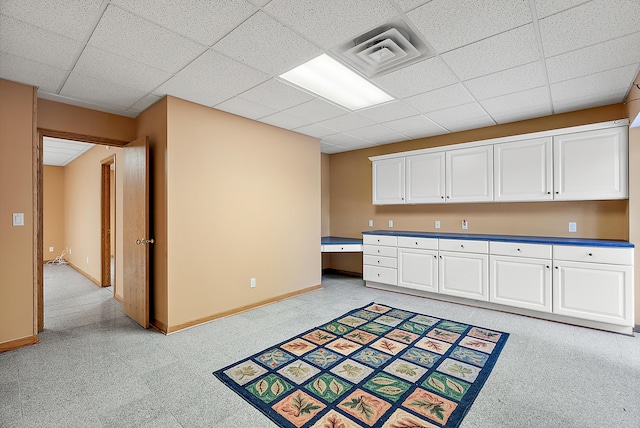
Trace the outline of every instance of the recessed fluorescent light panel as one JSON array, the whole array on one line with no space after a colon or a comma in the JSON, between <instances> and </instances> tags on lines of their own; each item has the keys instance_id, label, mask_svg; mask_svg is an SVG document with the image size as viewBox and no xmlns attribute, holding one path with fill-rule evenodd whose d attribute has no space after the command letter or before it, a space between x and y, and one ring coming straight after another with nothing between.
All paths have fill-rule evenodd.
<instances>
[{"instance_id":1,"label":"recessed fluorescent light panel","mask_svg":"<svg viewBox=\"0 0 640 428\"><path fill-rule=\"evenodd\" d=\"M356 110L390 101L394 98L356 73L325 54L323 54L281 75L280 77L294 84L352 110Z\"/></svg>"}]
</instances>

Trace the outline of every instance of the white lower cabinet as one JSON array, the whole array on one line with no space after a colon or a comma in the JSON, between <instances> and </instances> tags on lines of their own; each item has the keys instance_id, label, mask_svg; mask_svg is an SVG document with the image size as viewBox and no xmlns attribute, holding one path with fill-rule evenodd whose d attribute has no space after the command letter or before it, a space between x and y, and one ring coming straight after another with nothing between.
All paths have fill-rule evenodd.
<instances>
[{"instance_id":1,"label":"white lower cabinet","mask_svg":"<svg viewBox=\"0 0 640 428\"><path fill-rule=\"evenodd\" d=\"M398 286L432 292L438 292L438 250L427 250L407 248L400 248L398 251Z\"/></svg>"},{"instance_id":2,"label":"white lower cabinet","mask_svg":"<svg viewBox=\"0 0 640 428\"><path fill-rule=\"evenodd\" d=\"M553 312L562 315L619 325L632 326L633 322L633 270L630 266L566 261L555 261L554 266L553 291Z\"/></svg>"},{"instance_id":3,"label":"white lower cabinet","mask_svg":"<svg viewBox=\"0 0 640 428\"><path fill-rule=\"evenodd\" d=\"M484 254L463 253L453 252L441 252L439 254L439 292L443 294L478 300L488 301L489 294L488 289L488 255Z\"/></svg>"},{"instance_id":4,"label":"white lower cabinet","mask_svg":"<svg viewBox=\"0 0 640 428\"><path fill-rule=\"evenodd\" d=\"M552 309L552 300L551 296L552 286L551 260L517 257L490 255L490 302L495 303L550 313Z\"/></svg>"},{"instance_id":5,"label":"white lower cabinet","mask_svg":"<svg viewBox=\"0 0 640 428\"><path fill-rule=\"evenodd\" d=\"M381 235L364 235L363 242L363 280L392 285L397 285L397 239L395 236Z\"/></svg>"}]
</instances>

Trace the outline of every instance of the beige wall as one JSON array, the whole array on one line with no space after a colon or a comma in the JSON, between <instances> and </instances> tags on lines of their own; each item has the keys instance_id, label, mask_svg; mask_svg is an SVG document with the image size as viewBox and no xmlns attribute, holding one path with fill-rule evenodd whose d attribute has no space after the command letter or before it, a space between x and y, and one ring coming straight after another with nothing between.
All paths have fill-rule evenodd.
<instances>
[{"instance_id":1,"label":"beige wall","mask_svg":"<svg viewBox=\"0 0 640 428\"><path fill-rule=\"evenodd\" d=\"M64 167L65 180L64 199L65 214L64 218L65 238L66 246L69 250L66 259L72 264L92 278L95 282L100 283L101 277L101 162L114 155L116 156L116 183L121 172L117 167L117 163L122 153L122 148L97 145ZM121 205L116 204L116 224L122 213ZM122 230L116 227L116 243L122 240Z\"/></svg>"},{"instance_id":2,"label":"beige wall","mask_svg":"<svg viewBox=\"0 0 640 428\"><path fill-rule=\"evenodd\" d=\"M549 202L541 203L500 203L397 206L372 206L371 167L370 156L452 144L618 119L627 116L622 104L609 106L451 134L427 138L331 155L330 161L331 187L330 201L331 235L360 237L362 231L369 230L368 219L374 220L374 229L387 229L388 220L393 220L395 230L435 231L434 220L441 220L441 232L461 232L461 220L466 219L469 226L469 233L497 233L521 235L583 237L626 240L629 236L628 223L628 201ZM331 268L355 272L362 272L362 255L332 257ZM568 233L568 221L577 221L578 233Z\"/></svg>"},{"instance_id":3,"label":"beige wall","mask_svg":"<svg viewBox=\"0 0 640 428\"><path fill-rule=\"evenodd\" d=\"M36 334L34 326L34 256L33 249L34 239L32 150L35 126L35 88L0 79L0 279L0 350L15 343L25 344L34 342ZM20 227L12 227L12 213L23 212L25 225Z\"/></svg>"},{"instance_id":4,"label":"beige wall","mask_svg":"<svg viewBox=\"0 0 640 428\"><path fill-rule=\"evenodd\" d=\"M111 139L127 142L134 141L136 134L136 121L131 118L92 110L44 99L38 99L37 103L38 117L38 128L63 132L67 132L94 137Z\"/></svg>"},{"instance_id":5,"label":"beige wall","mask_svg":"<svg viewBox=\"0 0 640 428\"><path fill-rule=\"evenodd\" d=\"M635 260L634 264L635 268L635 323L640 326L640 127L636 127L629 130L629 239L635 246ZM633 85L626 101L626 109L627 115L631 121L640 115L640 90ZM634 81L635 82L640 82L640 72Z\"/></svg>"},{"instance_id":6,"label":"beige wall","mask_svg":"<svg viewBox=\"0 0 640 428\"><path fill-rule=\"evenodd\" d=\"M136 138L149 136L150 152L150 203L152 215L150 219L151 236L156 240L151 249L152 264L151 279L152 286L150 290L150 322L163 331L167 332L168 320L167 261L167 231L166 164L167 138L167 99L163 98L142 113L136 118L137 134Z\"/></svg>"},{"instance_id":7,"label":"beige wall","mask_svg":"<svg viewBox=\"0 0 640 428\"><path fill-rule=\"evenodd\" d=\"M65 233L64 210L64 168L57 166L43 166L43 257L44 261L52 260L61 255L65 249ZM50 253L49 248L54 246L54 251Z\"/></svg>"},{"instance_id":8,"label":"beige wall","mask_svg":"<svg viewBox=\"0 0 640 428\"><path fill-rule=\"evenodd\" d=\"M319 252L321 225L321 158L317 139L288 131L174 98L168 97L167 177L169 326L175 327L319 285L321 281ZM257 288L249 287L252 276L257 279Z\"/></svg>"}]
</instances>

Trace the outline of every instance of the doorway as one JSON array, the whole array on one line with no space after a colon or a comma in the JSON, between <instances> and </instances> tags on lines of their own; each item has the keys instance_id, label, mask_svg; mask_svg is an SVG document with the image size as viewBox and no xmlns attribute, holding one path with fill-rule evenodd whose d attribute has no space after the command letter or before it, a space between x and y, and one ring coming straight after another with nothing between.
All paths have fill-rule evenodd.
<instances>
[{"instance_id":1,"label":"doorway","mask_svg":"<svg viewBox=\"0 0 640 428\"><path fill-rule=\"evenodd\" d=\"M90 259L94 263L99 261L99 272L92 275L85 275L95 284L101 287L107 287L114 285L112 294L116 293L117 282L115 273L116 237L115 217L116 199L115 191L116 187L116 154L107 154L99 161L95 168L99 168L100 190L95 190L100 196L100 220L99 250L94 251L95 256L86 256L86 267ZM88 136L42 129L38 129L37 145L34 149L34 160L37 186L36 209L37 220L36 241L36 281L35 279L37 314L37 332L44 330L44 267L43 263L44 243L43 223L44 213L43 189L44 167L43 158L44 138L49 137L104 146L122 147L128 142L95 138ZM74 254L77 264L84 267L85 257L83 253L79 263L80 250ZM83 273L83 269L74 266L78 272Z\"/></svg>"}]
</instances>

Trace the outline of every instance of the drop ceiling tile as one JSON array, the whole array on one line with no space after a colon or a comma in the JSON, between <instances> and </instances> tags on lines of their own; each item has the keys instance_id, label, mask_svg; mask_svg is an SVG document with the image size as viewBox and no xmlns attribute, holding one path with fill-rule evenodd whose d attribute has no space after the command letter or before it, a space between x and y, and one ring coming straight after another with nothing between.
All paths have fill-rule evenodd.
<instances>
[{"instance_id":1,"label":"drop ceiling tile","mask_svg":"<svg viewBox=\"0 0 640 428\"><path fill-rule=\"evenodd\" d=\"M580 97L554 102L554 113L558 114L561 113L585 109L606 105L619 103L620 99L624 97L626 91L622 89L618 89L610 92L605 92L587 96Z\"/></svg>"},{"instance_id":2,"label":"drop ceiling tile","mask_svg":"<svg viewBox=\"0 0 640 428\"><path fill-rule=\"evenodd\" d=\"M299 128L295 128L294 131L300 133L314 137L319 138L326 137L324 136L332 135L336 133L336 131L317 124L311 124Z\"/></svg>"},{"instance_id":3,"label":"drop ceiling tile","mask_svg":"<svg viewBox=\"0 0 640 428\"><path fill-rule=\"evenodd\" d=\"M629 88L629 82L633 81L638 71L638 63L626 66L558 83L550 85L552 98L554 105L559 102L584 97L588 97L599 94L606 94L617 93L621 95L616 102L622 102Z\"/></svg>"},{"instance_id":4,"label":"drop ceiling tile","mask_svg":"<svg viewBox=\"0 0 640 428\"><path fill-rule=\"evenodd\" d=\"M322 141L331 144L339 145L345 147L350 144L364 144L373 145L373 144L362 139L348 134L342 133L331 135L322 138Z\"/></svg>"},{"instance_id":5,"label":"drop ceiling tile","mask_svg":"<svg viewBox=\"0 0 640 428\"><path fill-rule=\"evenodd\" d=\"M76 72L99 79L150 92L155 89L171 77L172 74L118 55L102 50L92 46L86 46L74 69Z\"/></svg>"},{"instance_id":6,"label":"drop ceiling tile","mask_svg":"<svg viewBox=\"0 0 640 428\"><path fill-rule=\"evenodd\" d=\"M450 132L454 132L494 125L496 124L476 102L464 105L450 108L426 114L427 117Z\"/></svg>"},{"instance_id":7,"label":"drop ceiling tile","mask_svg":"<svg viewBox=\"0 0 640 428\"><path fill-rule=\"evenodd\" d=\"M394 7L386 0L350 0L347 5L343 0L324 0L320 3L316 0L273 0L263 9L270 14L323 48L330 48L339 43L345 42L385 22L398 14Z\"/></svg>"},{"instance_id":8,"label":"drop ceiling tile","mask_svg":"<svg viewBox=\"0 0 640 428\"><path fill-rule=\"evenodd\" d=\"M145 110L160 100L163 97L152 94L150 94L140 99L131 106L131 109L136 111L141 112Z\"/></svg>"},{"instance_id":9,"label":"drop ceiling tile","mask_svg":"<svg viewBox=\"0 0 640 428\"><path fill-rule=\"evenodd\" d=\"M349 114L331 119L319 122L318 124L325 127L335 130L339 132L345 132L350 130L372 125L376 123L372 120L368 119L355 113L349 113Z\"/></svg>"},{"instance_id":10,"label":"drop ceiling tile","mask_svg":"<svg viewBox=\"0 0 640 428\"><path fill-rule=\"evenodd\" d=\"M170 94L193 102L209 106L215 105L232 97L239 93L268 79L268 76L239 62L233 60L213 50L209 50L181 71L155 91L156 95Z\"/></svg>"},{"instance_id":11,"label":"drop ceiling tile","mask_svg":"<svg viewBox=\"0 0 640 428\"><path fill-rule=\"evenodd\" d=\"M298 105L284 111L286 112L302 118L308 119L310 123L317 122L348 114L348 110L344 109L322 99L318 98Z\"/></svg>"},{"instance_id":12,"label":"drop ceiling tile","mask_svg":"<svg viewBox=\"0 0 640 428\"><path fill-rule=\"evenodd\" d=\"M373 79L373 82L392 95L396 97L401 98L429 91L458 82L458 78L444 62L438 57L433 57L377 78Z\"/></svg>"},{"instance_id":13,"label":"drop ceiling tile","mask_svg":"<svg viewBox=\"0 0 640 428\"><path fill-rule=\"evenodd\" d=\"M241 97L250 101L278 110L283 110L314 99L314 97L305 92L294 87L277 79L271 79L263 83L240 94Z\"/></svg>"},{"instance_id":14,"label":"drop ceiling tile","mask_svg":"<svg viewBox=\"0 0 640 428\"><path fill-rule=\"evenodd\" d=\"M595 0L540 20L539 25L545 57L553 56L637 32L639 28L640 0Z\"/></svg>"},{"instance_id":15,"label":"drop ceiling tile","mask_svg":"<svg viewBox=\"0 0 640 428\"><path fill-rule=\"evenodd\" d=\"M549 92L546 85L541 87L484 100L481 104L492 118L498 123L504 123L516 121L534 117L539 117L553 114Z\"/></svg>"},{"instance_id":16,"label":"drop ceiling tile","mask_svg":"<svg viewBox=\"0 0 640 428\"><path fill-rule=\"evenodd\" d=\"M208 1L196 0L154 0L151 8L148 0L112 0L111 3L117 5L164 27L200 43L209 46L216 42L253 14L258 8L243 0Z\"/></svg>"},{"instance_id":17,"label":"drop ceiling tile","mask_svg":"<svg viewBox=\"0 0 640 428\"><path fill-rule=\"evenodd\" d=\"M553 14L569 9L578 5L586 3L591 0L535 0L536 13L538 18L543 18Z\"/></svg>"},{"instance_id":18,"label":"drop ceiling tile","mask_svg":"<svg viewBox=\"0 0 640 428\"><path fill-rule=\"evenodd\" d=\"M415 8L422 5L426 3L431 0L395 0L395 1L401 8L405 12Z\"/></svg>"},{"instance_id":19,"label":"drop ceiling tile","mask_svg":"<svg viewBox=\"0 0 640 428\"><path fill-rule=\"evenodd\" d=\"M531 63L477 78L465 81L464 83L468 90L479 100L491 98L530 89L547 84L544 66L539 60Z\"/></svg>"},{"instance_id":20,"label":"drop ceiling tile","mask_svg":"<svg viewBox=\"0 0 640 428\"><path fill-rule=\"evenodd\" d=\"M528 0L494 0L490 1L474 0L434 0L406 14L432 46L440 53L464 46L529 23L532 19Z\"/></svg>"},{"instance_id":21,"label":"drop ceiling tile","mask_svg":"<svg viewBox=\"0 0 640 428\"><path fill-rule=\"evenodd\" d=\"M56 92L66 75L66 70L31 60L6 53L0 51L0 76L5 79L39 87L39 90L47 92Z\"/></svg>"},{"instance_id":22,"label":"drop ceiling tile","mask_svg":"<svg viewBox=\"0 0 640 428\"><path fill-rule=\"evenodd\" d=\"M67 70L71 67L80 47L80 43L74 40L52 32L17 20L0 14L0 51Z\"/></svg>"},{"instance_id":23,"label":"drop ceiling tile","mask_svg":"<svg viewBox=\"0 0 640 428\"><path fill-rule=\"evenodd\" d=\"M234 114L255 120L278 112L276 110L253 102L239 97L235 97L214 106L215 108L221 110Z\"/></svg>"},{"instance_id":24,"label":"drop ceiling tile","mask_svg":"<svg viewBox=\"0 0 640 428\"><path fill-rule=\"evenodd\" d=\"M137 90L102 80L97 79L74 72L72 72L60 92L60 95L74 98L110 107L128 107L132 105L141 98L145 96L145 92Z\"/></svg>"},{"instance_id":25,"label":"drop ceiling tile","mask_svg":"<svg viewBox=\"0 0 640 428\"><path fill-rule=\"evenodd\" d=\"M205 47L173 32L114 6L108 6L102 18L98 24L89 41L89 45L97 47L170 73L175 73L181 69L205 51Z\"/></svg>"},{"instance_id":26,"label":"drop ceiling tile","mask_svg":"<svg viewBox=\"0 0 640 428\"><path fill-rule=\"evenodd\" d=\"M0 5L0 14L6 15L31 24L38 27L54 32L77 41L83 41L89 34L101 11L102 0L60 0L52 1L30 0L1 0Z\"/></svg>"},{"instance_id":27,"label":"drop ceiling tile","mask_svg":"<svg viewBox=\"0 0 640 428\"><path fill-rule=\"evenodd\" d=\"M261 122L273 125L281 128L290 130L308 125L312 123L313 121L306 118L302 118L289 113L285 111L281 111L265 117L261 118L260 121Z\"/></svg>"},{"instance_id":28,"label":"drop ceiling tile","mask_svg":"<svg viewBox=\"0 0 640 428\"><path fill-rule=\"evenodd\" d=\"M258 12L239 26L213 46L215 50L264 72L276 76L297 66L321 54L320 49L277 21L262 12Z\"/></svg>"},{"instance_id":29,"label":"drop ceiling tile","mask_svg":"<svg viewBox=\"0 0 640 428\"><path fill-rule=\"evenodd\" d=\"M349 131L348 134L365 140L372 141L372 142L376 139L383 137L401 137L397 132L386 127L382 125L377 124L370 126ZM403 138L406 140L406 137Z\"/></svg>"},{"instance_id":30,"label":"drop ceiling tile","mask_svg":"<svg viewBox=\"0 0 640 428\"><path fill-rule=\"evenodd\" d=\"M448 64L461 80L466 80L490 74L539 60L539 53L533 25L526 25L452 51L442 55L443 60Z\"/></svg>"},{"instance_id":31,"label":"drop ceiling tile","mask_svg":"<svg viewBox=\"0 0 640 428\"><path fill-rule=\"evenodd\" d=\"M421 113L425 113L469 103L474 101L473 98L462 84L455 84L453 85L407 98L404 101Z\"/></svg>"},{"instance_id":32,"label":"drop ceiling tile","mask_svg":"<svg viewBox=\"0 0 640 428\"><path fill-rule=\"evenodd\" d=\"M321 154L322 153L331 154L343 152L347 151L347 149L345 149L339 146L323 142L321 142L320 147Z\"/></svg>"},{"instance_id":33,"label":"drop ceiling tile","mask_svg":"<svg viewBox=\"0 0 640 428\"><path fill-rule=\"evenodd\" d=\"M348 151L352 150L356 150L373 147L377 145L378 144L367 141L362 140L360 141L347 142L339 144L342 147Z\"/></svg>"},{"instance_id":34,"label":"drop ceiling tile","mask_svg":"<svg viewBox=\"0 0 640 428\"><path fill-rule=\"evenodd\" d=\"M624 66L627 65L640 62L640 31L633 34L609 41L563 54L547 59L546 62L550 83L555 83Z\"/></svg>"},{"instance_id":35,"label":"drop ceiling tile","mask_svg":"<svg viewBox=\"0 0 640 428\"><path fill-rule=\"evenodd\" d=\"M443 134L449 132L423 115L417 115L384 123L385 126L398 132L413 138L418 136L422 137L426 136Z\"/></svg>"},{"instance_id":36,"label":"drop ceiling tile","mask_svg":"<svg viewBox=\"0 0 640 428\"><path fill-rule=\"evenodd\" d=\"M375 145L379 145L388 144L406 141L410 140L411 138L405 135L398 133L392 133L394 134L389 134L371 137L366 140L369 141Z\"/></svg>"},{"instance_id":37,"label":"drop ceiling tile","mask_svg":"<svg viewBox=\"0 0 640 428\"><path fill-rule=\"evenodd\" d=\"M381 122L393 120L416 115L419 112L404 102L402 101L392 101L387 103L358 111L358 114L364 117L372 120L376 122Z\"/></svg>"}]
</instances>

